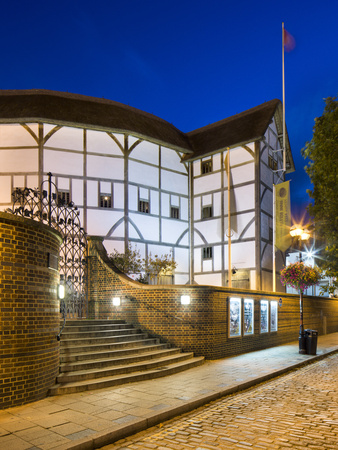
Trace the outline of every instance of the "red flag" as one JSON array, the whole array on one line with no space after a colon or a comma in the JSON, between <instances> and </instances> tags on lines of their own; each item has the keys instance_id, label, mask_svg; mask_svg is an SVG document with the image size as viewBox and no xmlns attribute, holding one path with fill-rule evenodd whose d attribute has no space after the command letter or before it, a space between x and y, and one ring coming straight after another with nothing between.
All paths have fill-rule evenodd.
<instances>
[{"instance_id":1,"label":"red flag","mask_svg":"<svg viewBox=\"0 0 338 450\"><path fill-rule=\"evenodd\" d=\"M293 36L284 29L284 49L288 52L292 51L295 47L295 40Z\"/></svg>"}]
</instances>

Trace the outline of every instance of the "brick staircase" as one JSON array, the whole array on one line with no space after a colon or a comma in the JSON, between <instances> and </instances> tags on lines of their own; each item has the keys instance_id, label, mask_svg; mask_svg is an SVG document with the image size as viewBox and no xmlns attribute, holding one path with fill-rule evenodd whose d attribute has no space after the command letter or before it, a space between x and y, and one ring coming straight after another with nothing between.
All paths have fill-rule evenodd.
<instances>
[{"instance_id":1,"label":"brick staircase","mask_svg":"<svg viewBox=\"0 0 338 450\"><path fill-rule=\"evenodd\" d=\"M141 381L173 374L199 365L204 362L204 357L194 357L193 353L183 353L179 348L173 348L168 344L161 343L159 339L149 337L148 335L121 320L68 320L62 334L60 352L60 373L57 378L56 385L49 390L49 395L66 394L114 386L136 381Z\"/></svg>"}]
</instances>

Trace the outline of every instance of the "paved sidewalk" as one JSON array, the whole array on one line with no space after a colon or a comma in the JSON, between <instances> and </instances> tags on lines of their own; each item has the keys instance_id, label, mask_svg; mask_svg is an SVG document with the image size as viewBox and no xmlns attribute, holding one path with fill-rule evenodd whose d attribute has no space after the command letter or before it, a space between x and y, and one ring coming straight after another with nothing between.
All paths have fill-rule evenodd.
<instances>
[{"instance_id":1,"label":"paved sidewalk","mask_svg":"<svg viewBox=\"0 0 338 450\"><path fill-rule=\"evenodd\" d=\"M126 385L74 394L51 397L23 406L0 411L0 448L11 450L88 450L98 448L157 424L224 396L249 387L271 378L282 374L307 362L318 359L338 350L338 332L323 336L319 336L316 356L300 355L298 351L298 342L214 361L208 361L203 365L184 372L155 380L132 383Z\"/></svg>"}]
</instances>

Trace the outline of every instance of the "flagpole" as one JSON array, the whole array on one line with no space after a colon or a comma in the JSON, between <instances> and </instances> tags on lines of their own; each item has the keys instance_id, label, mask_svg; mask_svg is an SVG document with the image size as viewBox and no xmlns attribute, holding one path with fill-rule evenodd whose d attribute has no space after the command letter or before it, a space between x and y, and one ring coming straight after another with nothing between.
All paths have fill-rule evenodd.
<instances>
[{"instance_id":1,"label":"flagpole","mask_svg":"<svg viewBox=\"0 0 338 450\"><path fill-rule=\"evenodd\" d=\"M284 41L285 37L284 26L284 22L282 22L282 86L283 94L282 92L283 100L282 98L283 114L283 170L285 173L286 169L286 133L285 112L285 70L284 59L285 43Z\"/></svg>"},{"instance_id":2,"label":"flagpole","mask_svg":"<svg viewBox=\"0 0 338 450\"><path fill-rule=\"evenodd\" d=\"M273 292L276 292L276 199L275 184L273 184Z\"/></svg>"},{"instance_id":3,"label":"flagpole","mask_svg":"<svg viewBox=\"0 0 338 450\"><path fill-rule=\"evenodd\" d=\"M232 288L232 284L231 255L231 198L230 191L231 187L230 178L230 148L228 148L228 159L227 163L228 181L228 234L228 283L228 287Z\"/></svg>"}]
</instances>

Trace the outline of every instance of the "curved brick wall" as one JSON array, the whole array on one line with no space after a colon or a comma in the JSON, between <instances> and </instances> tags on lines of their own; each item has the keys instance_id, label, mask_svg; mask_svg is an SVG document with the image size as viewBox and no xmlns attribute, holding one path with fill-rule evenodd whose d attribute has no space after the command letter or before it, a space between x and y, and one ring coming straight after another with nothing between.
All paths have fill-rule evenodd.
<instances>
[{"instance_id":1,"label":"curved brick wall","mask_svg":"<svg viewBox=\"0 0 338 450\"><path fill-rule=\"evenodd\" d=\"M59 365L59 344L56 337L59 331L60 318L59 313L59 301L57 297L57 287L59 280L59 272L48 267L48 254L58 255L62 239L59 233L46 226L27 219L0 212L0 378L0 409L25 404L45 397L49 388L54 384Z\"/></svg>"}]
</instances>

